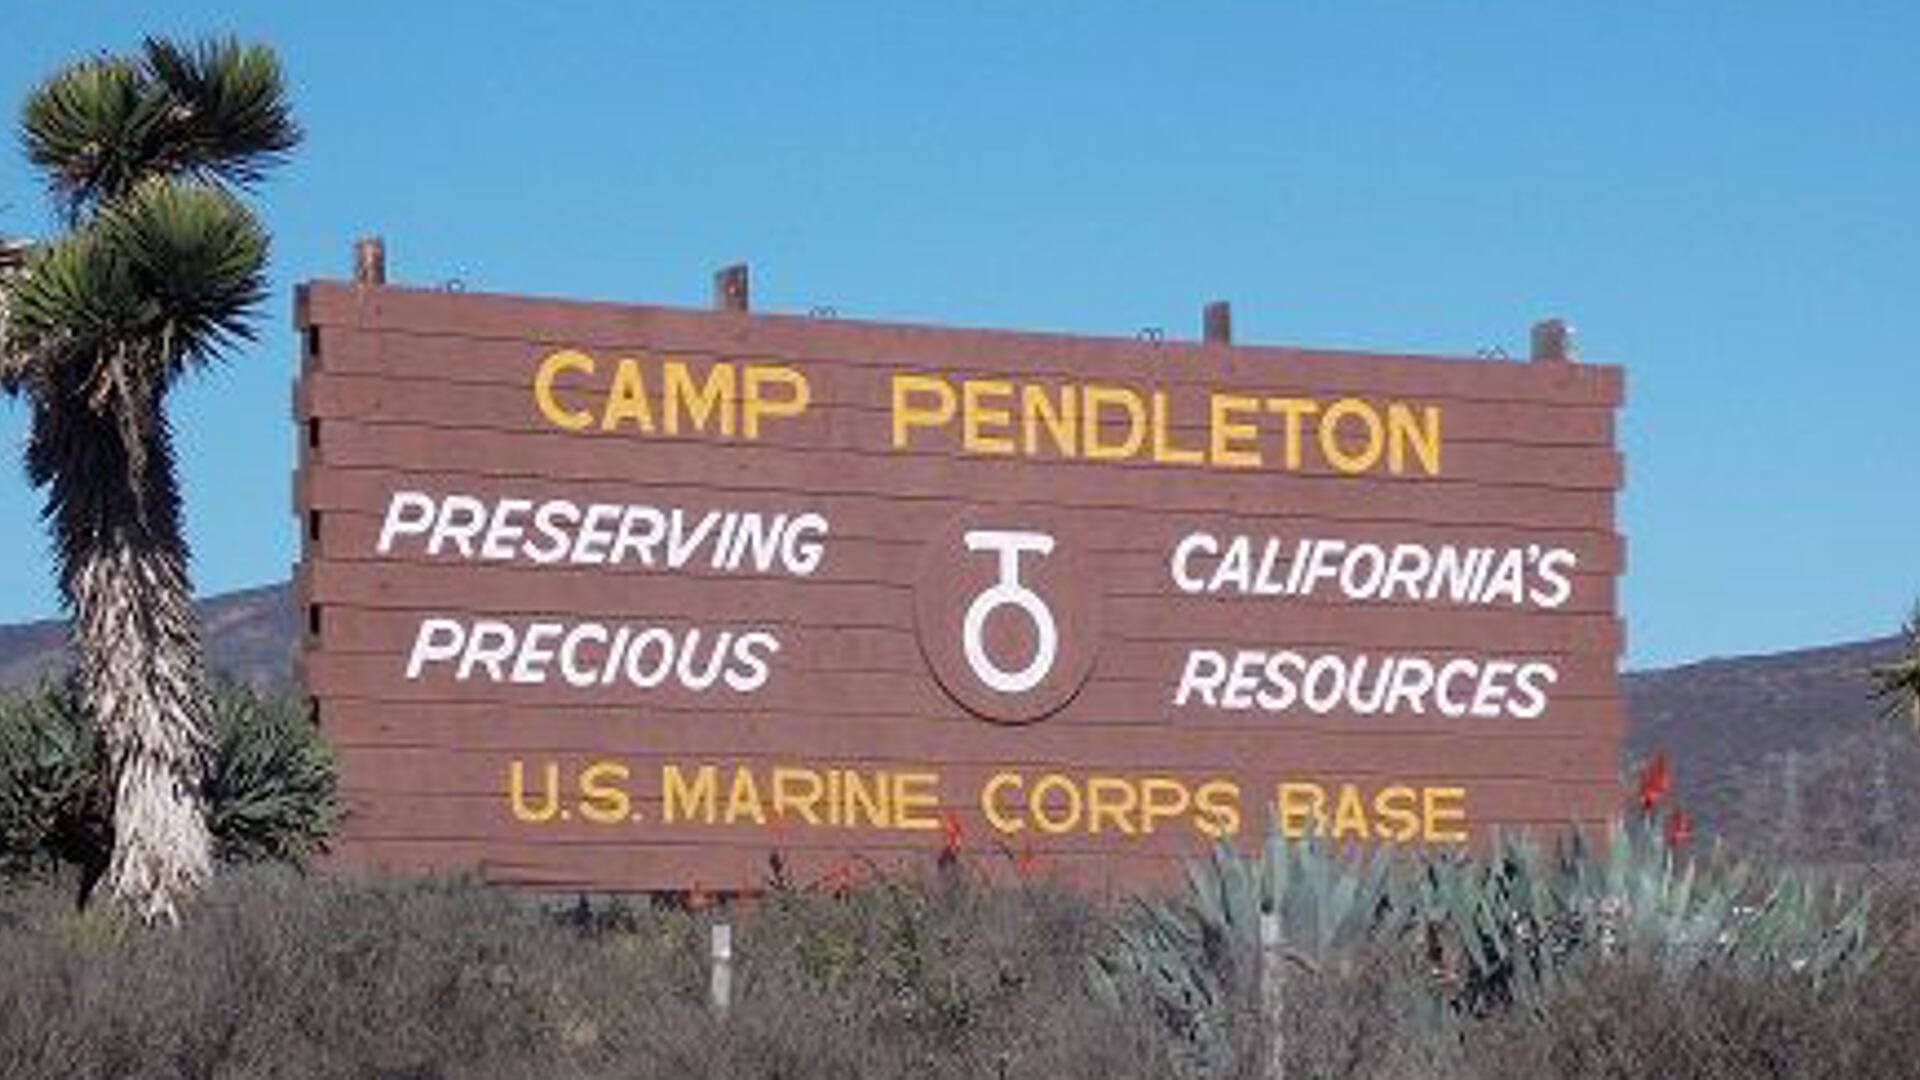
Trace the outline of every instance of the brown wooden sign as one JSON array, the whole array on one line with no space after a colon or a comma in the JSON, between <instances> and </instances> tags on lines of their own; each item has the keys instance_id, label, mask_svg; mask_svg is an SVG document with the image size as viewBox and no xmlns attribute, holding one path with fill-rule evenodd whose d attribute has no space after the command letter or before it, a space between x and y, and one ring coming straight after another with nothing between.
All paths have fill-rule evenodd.
<instances>
[{"instance_id":1,"label":"brown wooden sign","mask_svg":"<svg viewBox=\"0 0 1920 1080\"><path fill-rule=\"evenodd\" d=\"M1620 709L1615 585L1624 554L1612 517L1623 466L1613 446L1620 371L1555 359L1523 363L947 329L314 283L299 290L302 562L306 680L341 762L351 813L338 847L343 859L401 868L479 867L491 879L555 888L743 888L765 882L774 856L800 882L951 845L1009 867L1097 883L1156 875L1217 837L1249 839L1271 826L1346 843L1459 844L1493 827L1599 821L1615 809Z\"/></svg>"}]
</instances>

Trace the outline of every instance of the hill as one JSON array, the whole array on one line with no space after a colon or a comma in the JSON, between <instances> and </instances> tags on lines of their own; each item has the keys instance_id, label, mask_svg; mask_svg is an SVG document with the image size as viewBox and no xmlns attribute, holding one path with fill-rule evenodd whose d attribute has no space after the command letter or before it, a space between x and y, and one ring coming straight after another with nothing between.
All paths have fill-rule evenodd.
<instances>
[{"instance_id":1,"label":"hill","mask_svg":"<svg viewBox=\"0 0 1920 1080\"><path fill-rule=\"evenodd\" d=\"M1655 750L1664 750L1674 765L1676 798L1704 827L1743 847L1807 858L1862 858L1920 849L1920 831L1909 824L1920 804L1920 747L1906 730L1878 719L1865 671L1898 655L1899 639L1892 638L1764 655L1719 659L1624 675L1629 723L1621 768L1628 773ZM219 595L199 604L214 667L265 687L289 686L299 623L285 584ZM0 627L0 687L30 684L64 662L64 628L57 620Z\"/></svg>"},{"instance_id":2,"label":"hill","mask_svg":"<svg viewBox=\"0 0 1920 1080\"><path fill-rule=\"evenodd\" d=\"M280 584L222 594L197 603L211 663L217 669L262 687L285 687L291 683L294 650L298 626L288 585ZM0 625L0 687L27 686L66 666L65 623L57 619L23 624Z\"/></svg>"},{"instance_id":3,"label":"hill","mask_svg":"<svg viewBox=\"0 0 1920 1080\"><path fill-rule=\"evenodd\" d=\"M1880 718L1880 704L1872 699L1868 669L1898 656L1901 640L1893 637L1768 655L1721 659L1627 674L1624 680L1630 728L1622 756L1631 764L1663 749L1675 766L1675 794L1691 813L1742 846L1806 858L1850 859L1914 850L1920 836L1910 823L1920 803L1920 746L1905 727Z\"/></svg>"}]
</instances>

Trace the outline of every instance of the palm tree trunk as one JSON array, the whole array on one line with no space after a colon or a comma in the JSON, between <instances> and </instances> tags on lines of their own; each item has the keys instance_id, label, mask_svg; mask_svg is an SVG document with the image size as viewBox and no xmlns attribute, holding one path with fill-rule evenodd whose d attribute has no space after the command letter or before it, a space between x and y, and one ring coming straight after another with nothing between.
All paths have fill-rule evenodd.
<instances>
[{"instance_id":1,"label":"palm tree trunk","mask_svg":"<svg viewBox=\"0 0 1920 1080\"><path fill-rule=\"evenodd\" d=\"M146 422L130 430L89 408L79 396L69 408L37 408L28 472L50 483L46 517L53 528L85 700L103 741L112 788L114 846L103 884L112 903L146 921L177 921L180 899L196 890L211 874L211 843L206 821L203 787L208 740L202 652L191 604L170 440L155 394ZM135 432L139 454L127 454L128 435Z\"/></svg>"},{"instance_id":2,"label":"palm tree trunk","mask_svg":"<svg viewBox=\"0 0 1920 1080\"><path fill-rule=\"evenodd\" d=\"M104 740L113 786L114 847L105 882L109 898L148 921L177 919L177 899L195 890L211 873L211 851L203 797L206 707L199 672L199 652L182 565L165 553L118 546L89 554L76 569L74 638L82 659L83 686Z\"/></svg>"}]
</instances>

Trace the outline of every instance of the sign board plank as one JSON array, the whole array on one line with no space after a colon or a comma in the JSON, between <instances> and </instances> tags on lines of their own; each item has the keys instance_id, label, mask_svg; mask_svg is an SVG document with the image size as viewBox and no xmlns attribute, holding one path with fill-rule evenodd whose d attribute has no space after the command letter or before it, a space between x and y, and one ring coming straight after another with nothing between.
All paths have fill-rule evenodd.
<instances>
[{"instance_id":1,"label":"sign board plank","mask_svg":"<svg viewBox=\"0 0 1920 1080\"><path fill-rule=\"evenodd\" d=\"M295 302L305 350L293 404L302 439L294 497L304 540L298 588L309 619L302 666L351 800L340 857L401 868L476 867L500 881L549 888L753 888L771 872L832 876L855 864L957 846L1093 883L1157 877L1214 839L1247 840L1267 827L1359 843L1466 844L1490 828L1596 823L1614 808L1620 719L1617 579L1626 562L1613 511L1624 470L1613 440L1624 381L1618 368L963 330L311 283Z\"/></svg>"}]
</instances>

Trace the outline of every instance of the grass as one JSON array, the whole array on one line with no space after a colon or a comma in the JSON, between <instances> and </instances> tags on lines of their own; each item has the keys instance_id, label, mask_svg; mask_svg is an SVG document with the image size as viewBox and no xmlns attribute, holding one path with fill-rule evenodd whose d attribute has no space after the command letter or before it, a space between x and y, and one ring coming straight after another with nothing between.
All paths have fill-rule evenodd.
<instances>
[{"instance_id":1,"label":"grass","mask_svg":"<svg viewBox=\"0 0 1920 1080\"><path fill-rule=\"evenodd\" d=\"M70 891L47 883L0 893L0 1077L869 1077L988 1078L1167 1077L1180 1067L1181 1044L1146 999L1108 1008L1088 995L1085 964L1109 943L1114 911L1084 897L1038 885L987 887L960 873L934 871L869 882L844 894L775 893L725 915L734 924L738 996L725 1018L707 1007L706 930L720 912L637 900L544 901L463 881L375 881L309 877L258 867L228 872L176 932L134 930L73 910ZM1920 942L1911 925L1920 890L1882 892L1888 955L1867 977L1819 991L1801 981L1703 973L1676 980L1621 964L1597 969L1535 1015L1511 1013L1469 1023L1422 1020L1402 989L1419 975L1380 955L1328 974L1297 973L1288 986L1287 1055L1290 1077L1920 1077L1908 1034L1920 1012ZM1228 1052L1206 1075L1259 1077L1267 1037L1251 993L1242 987L1228 1015Z\"/></svg>"}]
</instances>

